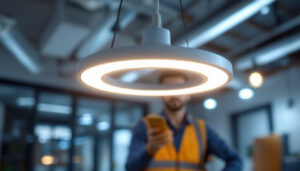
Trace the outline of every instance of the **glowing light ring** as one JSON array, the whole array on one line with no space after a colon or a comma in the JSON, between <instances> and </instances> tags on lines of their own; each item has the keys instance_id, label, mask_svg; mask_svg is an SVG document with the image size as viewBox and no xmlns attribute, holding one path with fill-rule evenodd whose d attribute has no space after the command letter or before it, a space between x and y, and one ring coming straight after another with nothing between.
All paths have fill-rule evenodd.
<instances>
[{"instance_id":1,"label":"glowing light ring","mask_svg":"<svg viewBox=\"0 0 300 171\"><path fill-rule=\"evenodd\" d=\"M203 50L180 47L164 46L132 46L134 47L118 48L101 52L92 56L88 57L81 61L78 69L80 70L78 77L85 85L100 90L113 93L128 95L145 96L165 96L189 94L201 93L210 91L223 86L232 80L232 64L225 58L216 54ZM132 84L134 88L123 88L124 83L118 82L113 85L108 83L105 78L110 76L110 74L120 70L143 69L143 68L172 69L177 69L197 73L201 76L207 78L205 81L198 85L189 86L183 87L178 85L178 89L174 89L174 85L169 85L171 90L149 90L142 86L136 87L136 84ZM162 85L164 88L166 85Z\"/></svg>"},{"instance_id":2,"label":"glowing light ring","mask_svg":"<svg viewBox=\"0 0 300 171\"><path fill-rule=\"evenodd\" d=\"M182 88L186 88L198 85L203 83L207 81L207 77L206 76L199 73L200 72L194 73L194 75L197 74L197 77L192 79L189 77L189 80L183 84L168 84L170 85L164 84L139 83L125 82L124 82L114 78L110 77L111 74L115 72L110 72L108 76L108 74L104 75L103 80L105 82L111 85L117 86L121 85L124 88L137 89L137 90L141 89L154 90L169 90ZM122 73L131 72L132 70L143 69L161 69L164 67L156 67L156 68L151 65L154 65L148 62L145 66L140 68L138 67L133 67L129 69L121 70L116 71L119 72L124 72ZM181 71L185 72L188 70L183 70ZM174 69L172 68L166 68L169 69ZM124 65L126 65L125 62ZM149 67L150 65L151 67L151 68ZM132 62L131 60L130 63ZM180 69L175 69L178 70ZM188 74L186 75L189 76Z\"/></svg>"}]
</instances>

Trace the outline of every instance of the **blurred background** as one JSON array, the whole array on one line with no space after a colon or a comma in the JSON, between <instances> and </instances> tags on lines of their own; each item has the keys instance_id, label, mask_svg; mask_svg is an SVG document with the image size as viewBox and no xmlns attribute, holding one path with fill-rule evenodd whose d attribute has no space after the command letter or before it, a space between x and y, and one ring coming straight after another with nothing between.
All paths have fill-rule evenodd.
<instances>
[{"instance_id":1,"label":"blurred background","mask_svg":"<svg viewBox=\"0 0 300 171\"><path fill-rule=\"evenodd\" d=\"M134 125L147 113L159 113L163 106L158 98L129 97L100 93L83 86L76 78L76 66L80 59L99 51L110 48L119 2L118 0L1 0L0 7L0 171L81 171L125 171L124 166ZM182 0L190 47L204 49L218 53L231 61L234 67L234 79L228 86L212 93L201 95L194 95L188 107L189 112L198 117L205 119L219 134L223 138L238 151L244 162L244 171L261 170L280 171L300 171L300 165L300 18L300 1L296 0ZM143 31L150 25L154 6L154 0L124 0L115 46L118 47L140 44ZM180 45L184 40L184 31L181 19L179 2L175 0L161 0L161 10L163 26L171 30L173 45ZM121 78L125 83L151 79L151 72L126 74ZM209 171L220 171L225 163L213 156L207 166Z\"/></svg>"}]
</instances>

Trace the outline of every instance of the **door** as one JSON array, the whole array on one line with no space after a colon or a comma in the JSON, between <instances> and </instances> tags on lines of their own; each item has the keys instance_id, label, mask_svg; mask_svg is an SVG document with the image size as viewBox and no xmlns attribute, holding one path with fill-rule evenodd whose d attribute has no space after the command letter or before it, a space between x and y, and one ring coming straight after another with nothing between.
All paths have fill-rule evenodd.
<instances>
[{"instance_id":1,"label":"door","mask_svg":"<svg viewBox=\"0 0 300 171\"><path fill-rule=\"evenodd\" d=\"M253 150L255 139L268 136L272 131L271 116L270 106L263 106L265 107L261 107L254 109L249 110L244 112L240 112L234 115L234 121L233 125L235 125L234 134L236 136L234 140L235 140L235 144L239 153L243 160L244 166L244 171L252 171L253 169Z\"/></svg>"}]
</instances>

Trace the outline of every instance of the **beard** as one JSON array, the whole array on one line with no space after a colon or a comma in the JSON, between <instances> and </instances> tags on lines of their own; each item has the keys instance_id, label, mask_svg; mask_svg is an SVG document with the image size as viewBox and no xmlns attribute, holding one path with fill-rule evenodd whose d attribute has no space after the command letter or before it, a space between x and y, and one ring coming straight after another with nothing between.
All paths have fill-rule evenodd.
<instances>
[{"instance_id":1,"label":"beard","mask_svg":"<svg viewBox=\"0 0 300 171\"><path fill-rule=\"evenodd\" d=\"M171 99L166 102L165 101L165 106L168 110L172 112L176 112L182 109L185 105L185 104L180 101L180 100L172 98L173 99Z\"/></svg>"}]
</instances>

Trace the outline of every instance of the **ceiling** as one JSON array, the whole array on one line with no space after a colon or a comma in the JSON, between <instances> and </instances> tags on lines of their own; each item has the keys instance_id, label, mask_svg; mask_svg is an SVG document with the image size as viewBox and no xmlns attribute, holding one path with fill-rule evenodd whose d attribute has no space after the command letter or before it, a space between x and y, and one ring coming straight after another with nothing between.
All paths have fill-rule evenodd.
<instances>
[{"instance_id":1,"label":"ceiling","mask_svg":"<svg viewBox=\"0 0 300 171\"><path fill-rule=\"evenodd\" d=\"M76 82L76 64L84 57L101 50L109 48L113 34L113 29L119 3L119 0L54 0L1 0L0 6L0 32L4 29L7 24L6 20L17 22L12 27L12 32L17 33L12 36L13 41L27 54L27 58L33 61L32 65L37 65L37 72L30 71L21 59L17 57L16 49L2 38L0 45L0 78L11 79L62 87L84 88ZM253 61L253 56L258 56L265 51L270 52L289 43L299 36L300 30L300 0L277 0L236 25L213 38L198 46L192 47L206 49L221 54L233 62L237 79L250 71L255 67L248 63ZM186 33L190 43L195 39L192 33L198 33L202 30L208 30L216 23L221 23L226 15L236 12L244 5L251 1L227 0L182 0L184 9L184 16L187 28ZM151 24L151 20L153 9L154 0L124 0L120 22L119 33L115 42L116 47L139 44L144 29ZM180 14L179 1L169 0L161 0L161 12L164 26L171 31L173 44L178 44L184 37L185 33ZM293 49L277 58L272 58L266 63L255 65L256 69L260 69L268 76L294 65L299 65L300 48L298 42Z\"/></svg>"}]
</instances>

